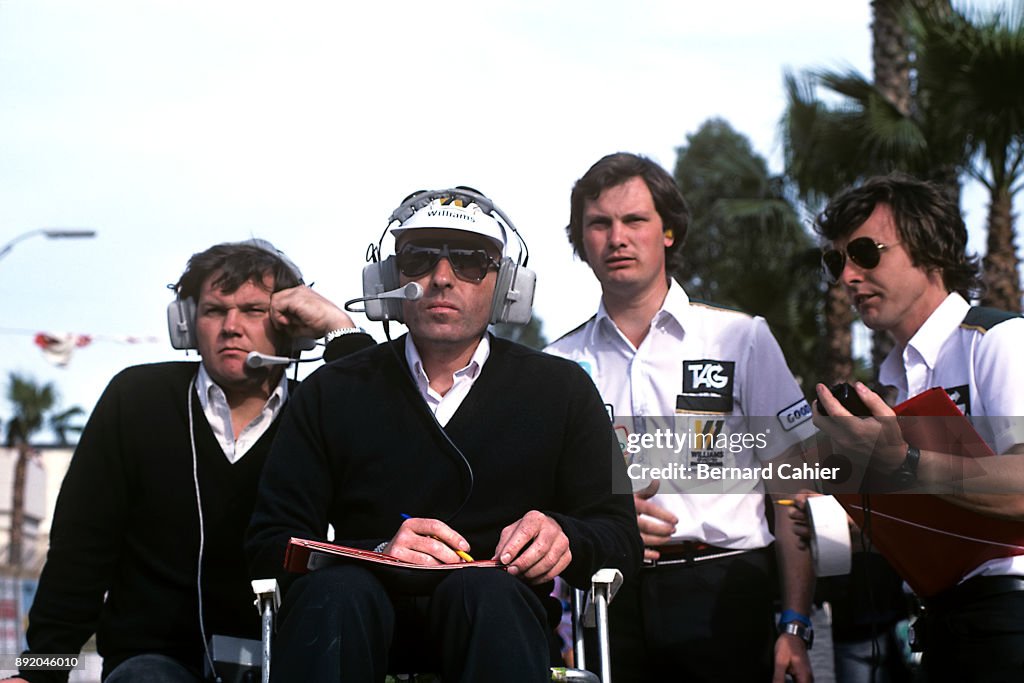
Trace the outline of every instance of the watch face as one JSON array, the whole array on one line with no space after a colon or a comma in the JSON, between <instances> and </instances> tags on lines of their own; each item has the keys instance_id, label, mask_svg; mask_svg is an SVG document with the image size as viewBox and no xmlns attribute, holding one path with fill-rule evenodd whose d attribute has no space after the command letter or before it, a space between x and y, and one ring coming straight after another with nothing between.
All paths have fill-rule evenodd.
<instances>
[{"instance_id":1,"label":"watch face","mask_svg":"<svg viewBox=\"0 0 1024 683\"><path fill-rule=\"evenodd\" d=\"M807 648L810 649L813 643L814 633L813 628L804 626L803 624L794 621L783 624L782 633L794 635L802 639L805 643Z\"/></svg>"}]
</instances>

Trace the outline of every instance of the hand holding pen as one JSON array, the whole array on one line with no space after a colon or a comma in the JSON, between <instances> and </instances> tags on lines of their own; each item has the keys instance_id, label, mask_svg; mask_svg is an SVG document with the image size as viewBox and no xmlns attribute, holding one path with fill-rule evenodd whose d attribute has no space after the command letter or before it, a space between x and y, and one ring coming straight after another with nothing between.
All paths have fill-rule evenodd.
<instances>
[{"instance_id":1,"label":"hand holding pen","mask_svg":"<svg viewBox=\"0 0 1024 683\"><path fill-rule=\"evenodd\" d=\"M439 520L424 518L415 518L402 513L403 522L397 533L383 549L384 553L408 562L425 565L450 564L474 561L468 553L470 546L464 537Z\"/></svg>"}]
</instances>

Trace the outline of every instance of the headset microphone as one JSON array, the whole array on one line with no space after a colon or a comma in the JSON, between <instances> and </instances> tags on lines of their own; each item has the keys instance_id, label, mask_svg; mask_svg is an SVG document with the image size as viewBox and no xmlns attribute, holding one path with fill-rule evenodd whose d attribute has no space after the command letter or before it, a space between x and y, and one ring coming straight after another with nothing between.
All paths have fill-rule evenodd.
<instances>
[{"instance_id":1,"label":"headset microphone","mask_svg":"<svg viewBox=\"0 0 1024 683\"><path fill-rule=\"evenodd\" d=\"M362 313L366 312L366 309L357 309L351 308L353 304L360 302L374 301L392 299L415 301L423 297L424 291L423 287L419 284L414 282L410 282L405 285L392 290L384 291L367 296L352 299L345 302L344 306L346 311Z\"/></svg>"},{"instance_id":2,"label":"headset microphone","mask_svg":"<svg viewBox=\"0 0 1024 683\"><path fill-rule=\"evenodd\" d=\"M269 366L288 365L296 360L288 357L264 354L256 351L251 351L247 356L246 361L246 365L251 368L259 368Z\"/></svg>"}]
</instances>

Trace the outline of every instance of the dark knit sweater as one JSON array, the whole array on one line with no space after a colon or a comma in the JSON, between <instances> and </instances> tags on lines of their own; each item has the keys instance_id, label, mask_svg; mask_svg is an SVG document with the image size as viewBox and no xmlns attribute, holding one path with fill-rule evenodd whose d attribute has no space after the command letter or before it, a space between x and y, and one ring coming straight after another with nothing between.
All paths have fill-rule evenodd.
<instances>
[{"instance_id":1,"label":"dark knit sweater","mask_svg":"<svg viewBox=\"0 0 1024 683\"><path fill-rule=\"evenodd\" d=\"M444 440L411 379L404 358L404 338L396 342L397 355L384 344L326 365L308 377L290 402L265 470L246 546L254 576L282 576L283 553L289 536L324 539L328 524L335 526L337 543L369 549L394 536L405 514L445 520L468 540L477 559L491 558L501 530L534 508L555 517L570 541L572 563L562 576L577 586L589 585L590 574L601 566L616 566L629 573L640 565L642 551L631 494L612 494L612 490L629 491L623 460L598 392L587 375L574 363L495 338L481 374L445 429L472 465L475 483L463 510L450 521L468 491L466 468Z\"/></svg>"},{"instance_id":2,"label":"dark knit sweater","mask_svg":"<svg viewBox=\"0 0 1024 683\"><path fill-rule=\"evenodd\" d=\"M58 496L47 559L29 617L28 654L76 654L94 632L104 663L104 675L126 658L143 653L162 653L200 671L202 654L196 585L199 538L187 409L187 387L199 368L197 363L164 363L128 368L112 379L87 423ZM193 418L205 533L203 593L206 632L259 638L259 627L242 551L242 539L252 511L258 479L279 422L279 417L236 464L229 463L216 440L194 394ZM334 340L325 351L325 358L337 358L374 343L367 334L350 334ZM28 671L21 674L30 681L65 681L67 672Z\"/></svg>"}]
</instances>

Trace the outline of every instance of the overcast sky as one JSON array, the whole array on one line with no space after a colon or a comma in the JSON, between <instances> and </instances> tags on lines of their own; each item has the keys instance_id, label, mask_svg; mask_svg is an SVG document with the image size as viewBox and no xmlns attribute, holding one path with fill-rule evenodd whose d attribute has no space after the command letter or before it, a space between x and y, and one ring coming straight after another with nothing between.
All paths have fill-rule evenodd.
<instances>
[{"instance_id":1,"label":"overcast sky","mask_svg":"<svg viewBox=\"0 0 1024 683\"><path fill-rule=\"evenodd\" d=\"M673 1L388 2L384 3L91 0L0 0L0 245L30 229L55 226L95 228L99 237L84 241L25 240L0 261L0 383L12 369L58 385L63 404L91 408L111 376L126 365L185 357L167 343L165 308L172 296L165 286L176 280L190 254L214 243L262 236L288 254L322 293L338 302L358 296L367 243L377 240L392 209L412 190L466 184L484 191L511 217L528 242L539 283L534 308L551 340L593 314L600 292L588 269L574 259L564 236L571 185L599 156L619 150L645 154L672 170L676 149L710 117L723 117L748 138L776 172L782 170L778 125L784 106L783 69L852 66L870 75L869 0L705 3ZM86 333L96 338L63 369L48 364L31 340L36 331ZM969 195L967 220L975 231L985 224L983 203L972 209ZM125 336L158 339L155 343L126 344L113 340ZM379 324L356 319L382 340ZM11 413L0 401L0 420Z\"/></svg>"}]
</instances>

